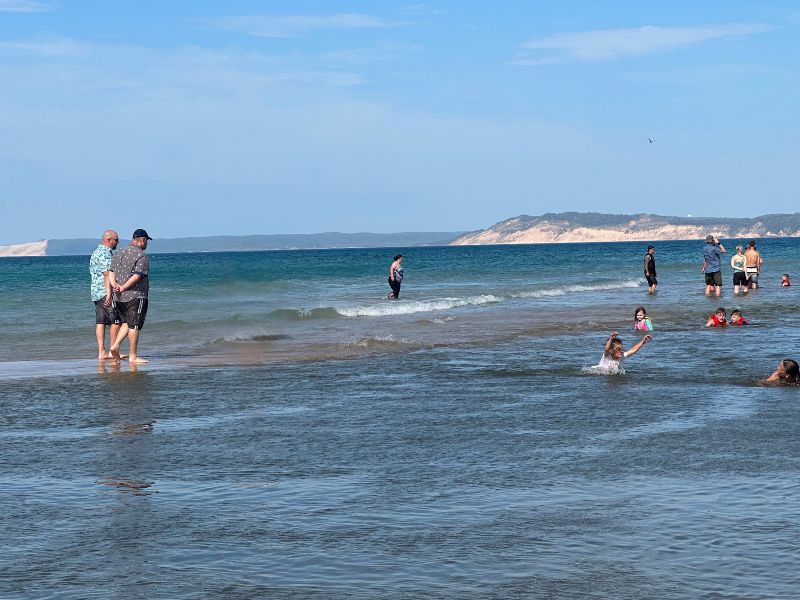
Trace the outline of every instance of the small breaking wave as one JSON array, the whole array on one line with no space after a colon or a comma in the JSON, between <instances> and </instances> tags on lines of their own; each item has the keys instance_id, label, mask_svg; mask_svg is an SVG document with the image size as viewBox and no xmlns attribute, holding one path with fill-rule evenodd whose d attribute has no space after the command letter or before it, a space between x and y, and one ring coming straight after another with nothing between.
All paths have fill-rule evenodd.
<instances>
[{"instance_id":1,"label":"small breaking wave","mask_svg":"<svg viewBox=\"0 0 800 600\"><path fill-rule=\"evenodd\" d=\"M417 342L402 338L397 338L391 334L376 334L355 338L350 341L341 344L342 347L349 347L376 348L398 346L404 346L417 344Z\"/></svg>"},{"instance_id":2,"label":"small breaking wave","mask_svg":"<svg viewBox=\"0 0 800 600\"><path fill-rule=\"evenodd\" d=\"M536 298L562 296L572 293L600 291L617 289L622 288L637 288L642 286L646 280L638 278L629 280L602 283L598 284L588 285L575 284L518 293L513 296L519 298Z\"/></svg>"},{"instance_id":3,"label":"small breaking wave","mask_svg":"<svg viewBox=\"0 0 800 600\"><path fill-rule=\"evenodd\" d=\"M466 306L476 306L494 303L502 302L502 298L490 294L463 298L446 298L435 300L405 302L401 301L390 301L383 304L370 306L342 308L337 308L336 312L341 315L347 317L402 315L451 309Z\"/></svg>"},{"instance_id":4,"label":"small breaking wave","mask_svg":"<svg viewBox=\"0 0 800 600\"><path fill-rule=\"evenodd\" d=\"M291 339L291 336L284 334L236 334L224 337L222 341L230 343L258 343Z\"/></svg>"}]
</instances>

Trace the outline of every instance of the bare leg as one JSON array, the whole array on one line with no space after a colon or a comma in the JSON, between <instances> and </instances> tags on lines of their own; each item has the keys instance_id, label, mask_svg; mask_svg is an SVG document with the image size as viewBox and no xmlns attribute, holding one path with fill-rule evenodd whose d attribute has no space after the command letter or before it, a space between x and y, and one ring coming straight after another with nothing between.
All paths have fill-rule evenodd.
<instances>
[{"instance_id":1,"label":"bare leg","mask_svg":"<svg viewBox=\"0 0 800 600\"><path fill-rule=\"evenodd\" d=\"M138 347L139 330L133 329L128 330L129 350L130 351L128 360L130 364L147 363L150 361L140 357L137 355Z\"/></svg>"},{"instance_id":2,"label":"bare leg","mask_svg":"<svg viewBox=\"0 0 800 600\"><path fill-rule=\"evenodd\" d=\"M721 295L721 287L719 286L715 286L715 293L716 297L720 297Z\"/></svg>"},{"instance_id":3,"label":"bare leg","mask_svg":"<svg viewBox=\"0 0 800 600\"><path fill-rule=\"evenodd\" d=\"M105 360L108 356L104 343L105 339L105 325L101 324L96 324L96 336L98 348L98 360ZM113 334L111 340L113 343Z\"/></svg>"},{"instance_id":4,"label":"bare leg","mask_svg":"<svg viewBox=\"0 0 800 600\"><path fill-rule=\"evenodd\" d=\"M127 323L123 323L119 328L119 330L115 340L112 344L110 348L110 352L113 358L119 361L121 358L119 350L121 344L125 338L128 334L129 330Z\"/></svg>"}]
</instances>

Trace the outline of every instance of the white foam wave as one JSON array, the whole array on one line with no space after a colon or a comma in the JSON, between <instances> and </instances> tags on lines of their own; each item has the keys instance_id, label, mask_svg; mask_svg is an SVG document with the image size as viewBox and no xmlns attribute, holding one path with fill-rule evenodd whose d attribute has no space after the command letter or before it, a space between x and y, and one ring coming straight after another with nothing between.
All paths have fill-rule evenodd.
<instances>
[{"instance_id":1,"label":"white foam wave","mask_svg":"<svg viewBox=\"0 0 800 600\"><path fill-rule=\"evenodd\" d=\"M583 285L577 284L524 292L514 295L514 297L523 298L537 298L544 297L563 296L572 293L599 291L623 288L636 288L641 286L646 281L643 279L632 279L622 281L612 282L590 285Z\"/></svg>"},{"instance_id":2,"label":"white foam wave","mask_svg":"<svg viewBox=\"0 0 800 600\"><path fill-rule=\"evenodd\" d=\"M604 375L608 375L625 374L625 370L621 367L609 366L604 366L598 364L598 365L583 367L582 372L586 374Z\"/></svg>"},{"instance_id":3,"label":"white foam wave","mask_svg":"<svg viewBox=\"0 0 800 600\"><path fill-rule=\"evenodd\" d=\"M381 345L391 344L406 345L416 343L411 340L404 338L396 338L394 335L385 333L372 334L361 338L353 337L350 341L339 344L343 347L349 346L364 347L383 346Z\"/></svg>"},{"instance_id":4,"label":"white foam wave","mask_svg":"<svg viewBox=\"0 0 800 600\"><path fill-rule=\"evenodd\" d=\"M347 317L402 315L443 310L472 305L480 305L501 302L502 298L492 295L481 295L464 298L446 298L435 300L406 302L402 301L388 301L384 304L369 306L342 308L335 309L337 313Z\"/></svg>"}]
</instances>

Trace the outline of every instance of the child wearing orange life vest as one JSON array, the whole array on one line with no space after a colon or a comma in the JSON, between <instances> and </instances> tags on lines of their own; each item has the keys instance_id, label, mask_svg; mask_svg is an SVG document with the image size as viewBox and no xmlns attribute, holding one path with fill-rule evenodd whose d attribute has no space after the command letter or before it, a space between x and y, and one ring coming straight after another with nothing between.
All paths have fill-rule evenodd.
<instances>
[{"instance_id":1,"label":"child wearing orange life vest","mask_svg":"<svg viewBox=\"0 0 800 600\"><path fill-rule=\"evenodd\" d=\"M726 318L726 312L725 308L721 307L716 310L716 312L710 316L705 326L708 327L724 327L728 325Z\"/></svg>"},{"instance_id":2,"label":"child wearing orange life vest","mask_svg":"<svg viewBox=\"0 0 800 600\"><path fill-rule=\"evenodd\" d=\"M738 308L731 311L731 316L729 324L731 326L741 326L749 324L747 320L742 316L742 312Z\"/></svg>"}]
</instances>

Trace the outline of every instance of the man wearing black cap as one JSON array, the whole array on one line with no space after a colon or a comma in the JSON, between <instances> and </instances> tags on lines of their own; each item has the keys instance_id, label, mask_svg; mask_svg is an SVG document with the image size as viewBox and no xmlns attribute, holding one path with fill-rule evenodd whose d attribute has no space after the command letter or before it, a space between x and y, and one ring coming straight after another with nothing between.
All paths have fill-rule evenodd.
<instances>
[{"instance_id":1,"label":"man wearing black cap","mask_svg":"<svg viewBox=\"0 0 800 600\"><path fill-rule=\"evenodd\" d=\"M112 283L117 296L116 306L122 323L118 334L110 349L112 356L120 361L119 347L127 335L129 341L129 355L128 359L131 364L146 363L150 361L137 356L139 333L144 324L148 305L149 277L149 260L145 252L148 241L152 239L144 229L136 229L133 234L131 244L115 254L112 259L111 270Z\"/></svg>"}]
</instances>

